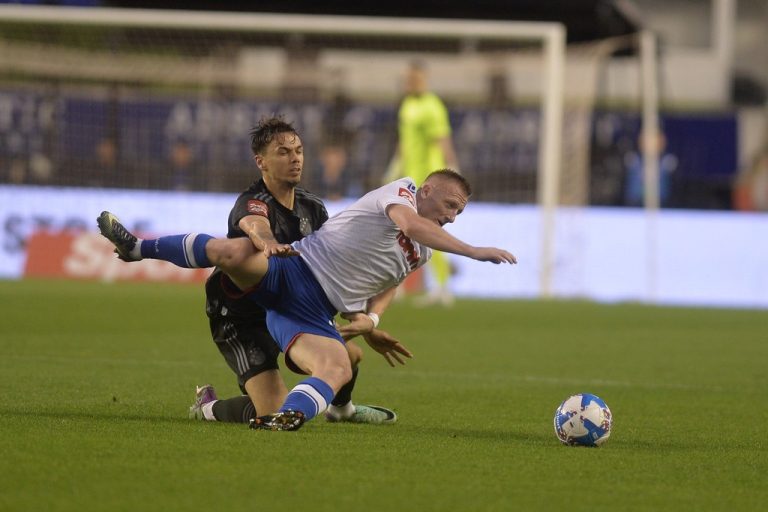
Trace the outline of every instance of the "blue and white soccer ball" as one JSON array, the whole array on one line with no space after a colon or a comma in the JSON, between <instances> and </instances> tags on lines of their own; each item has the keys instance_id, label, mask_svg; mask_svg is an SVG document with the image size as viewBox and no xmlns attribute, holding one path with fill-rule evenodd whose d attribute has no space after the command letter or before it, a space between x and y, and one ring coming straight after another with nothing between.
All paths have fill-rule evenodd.
<instances>
[{"instance_id":1,"label":"blue and white soccer ball","mask_svg":"<svg viewBox=\"0 0 768 512\"><path fill-rule=\"evenodd\" d=\"M571 396L561 403L554 414L554 427L557 436L562 443L567 445L588 446L598 446L605 442L610 436L612 423L612 414L606 403L595 395L584 393Z\"/></svg>"}]
</instances>

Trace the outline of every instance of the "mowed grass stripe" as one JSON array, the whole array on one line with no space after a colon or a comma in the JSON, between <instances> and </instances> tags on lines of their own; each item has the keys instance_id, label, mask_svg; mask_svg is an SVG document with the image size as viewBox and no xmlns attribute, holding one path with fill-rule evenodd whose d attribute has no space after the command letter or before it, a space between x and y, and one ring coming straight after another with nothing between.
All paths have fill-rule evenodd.
<instances>
[{"instance_id":1,"label":"mowed grass stripe","mask_svg":"<svg viewBox=\"0 0 768 512\"><path fill-rule=\"evenodd\" d=\"M127 510L238 509L255 506L305 510L553 510L759 510L768 498L766 377L768 312L758 311L651 307L634 304L603 305L584 302L534 301L460 301L453 310L412 308L408 302L394 304L381 323L402 339L416 354L406 367L390 369L378 355L367 349L355 401L395 407L401 420L392 427L329 424L317 419L295 434L248 431L244 426L195 422L185 419L195 384L212 382L222 396L238 392L233 377L208 337L201 286L27 281L0 283L0 343L2 347L0 409L0 510ZM600 450L560 447L552 430L552 413L565 396L586 390L605 398L616 417L613 436Z\"/></svg>"}]
</instances>

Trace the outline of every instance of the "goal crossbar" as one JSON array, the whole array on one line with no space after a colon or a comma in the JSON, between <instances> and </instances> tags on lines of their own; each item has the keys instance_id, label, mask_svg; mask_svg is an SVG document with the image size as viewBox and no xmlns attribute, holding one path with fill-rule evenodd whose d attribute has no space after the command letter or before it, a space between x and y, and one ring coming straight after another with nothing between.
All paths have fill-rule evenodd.
<instances>
[{"instance_id":1,"label":"goal crossbar","mask_svg":"<svg viewBox=\"0 0 768 512\"><path fill-rule=\"evenodd\" d=\"M311 34L332 33L343 35L395 35L407 37L444 37L453 39L464 36L478 40L491 39L509 39L539 41L549 38L565 29L562 24L550 22L483 21L447 20L428 18L363 17L357 16L214 12L118 8L87 8L29 7L3 4L0 8L0 21L109 26L207 30L234 30L248 32L269 32L276 33L292 31Z\"/></svg>"}]
</instances>

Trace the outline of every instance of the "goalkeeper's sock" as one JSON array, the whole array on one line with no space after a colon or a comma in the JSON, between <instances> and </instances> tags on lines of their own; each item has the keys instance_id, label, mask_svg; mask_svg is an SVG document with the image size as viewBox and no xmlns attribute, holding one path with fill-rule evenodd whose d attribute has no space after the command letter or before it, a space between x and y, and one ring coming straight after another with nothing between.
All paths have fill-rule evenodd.
<instances>
[{"instance_id":1,"label":"goalkeeper's sock","mask_svg":"<svg viewBox=\"0 0 768 512\"><path fill-rule=\"evenodd\" d=\"M141 258L157 259L167 261L184 268L204 268L212 266L207 257L205 247L208 241L213 238L211 235L190 233L192 234L164 236L156 239L139 240L136 245L139 249Z\"/></svg>"},{"instance_id":2,"label":"goalkeeper's sock","mask_svg":"<svg viewBox=\"0 0 768 512\"><path fill-rule=\"evenodd\" d=\"M212 411L213 415L217 421L237 423L249 423L251 419L256 417L256 410L249 396L247 395L242 395L227 399L217 400L212 407Z\"/></svg>"},{"instance_id":3,"label":"goalkeeper's sock","mask_svg":"<svg viewBox=\"0 0 768 512\"><path fill-rule=\"evenodd\" d=\"M284 403L280 408L280 412L284 412L288 410L299 411L303 413L307 421L324 411L334 396L333 389L324 381L316 377L309 377L298 384L290 391Z\"/></svg>"}]
</instances>

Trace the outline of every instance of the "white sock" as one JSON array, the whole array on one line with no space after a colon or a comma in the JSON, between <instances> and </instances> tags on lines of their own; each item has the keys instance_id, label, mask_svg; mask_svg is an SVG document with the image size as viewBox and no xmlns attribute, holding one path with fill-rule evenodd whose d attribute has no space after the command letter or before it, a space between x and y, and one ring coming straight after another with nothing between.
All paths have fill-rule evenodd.
<instances>
[{"instance_id":1,"label":"white sock","mask_svg":"<svg viewBox=\"0 0 768 512\"><path fill-rule=\"evenodd\" d=\"M212 410L213 406L218 400L213 400L206 403L201 406L201 409L203 413L204 419L208 421L217 421L214 415Z\"/></svg>"},{"instance_id":2,"label":"white sock","mask_svg":"<svg viewBox=\"0 0 768 512\"><path fill-rule=\"evenodd\" d=\"M350 402L342 406L330 405L326 412L328 414L337 420L346 419L350 418L355 412L355 407L351 400Z\"/></svg>"},{"instance_id":3,"label":"white sock","mask_svg":"<svg viewBox=\"0 0 768 512\"><path fill-rule=\"evenodd\" d=\"M143 239L138 238L135 244L133 249L130 252L130 256L138 260L139 260L143 259L141 253L141 244L143 240Z\"/></svg>"}]
</instances>

